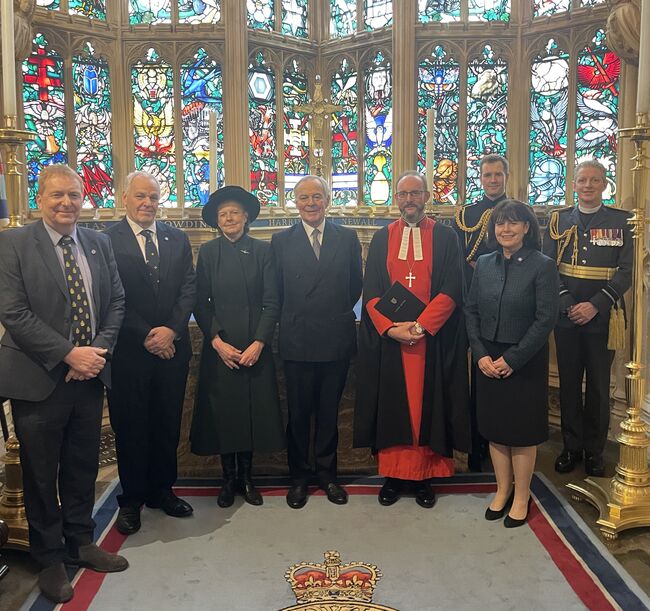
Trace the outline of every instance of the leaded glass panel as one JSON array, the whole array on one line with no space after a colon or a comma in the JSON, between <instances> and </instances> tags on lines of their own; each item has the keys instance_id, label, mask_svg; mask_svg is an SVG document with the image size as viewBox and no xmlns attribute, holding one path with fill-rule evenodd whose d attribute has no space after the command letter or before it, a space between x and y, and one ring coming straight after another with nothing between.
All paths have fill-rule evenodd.
<instances>
[{"instance_id":1,"label":"leaded glass panel","mask_svg":"<svg viewBox=\"0 0 650 611\"><path fill-rule=\"evenodd\" d=\"M249 28L273 31L275 26L274 0L246 0L247 9L248 15L247 20Z\"/></svg>"},{"instance_id":2,"label":"leaded glass panel","mask_svg":"<svg viewBox=\"0 0 650 611\"><path fill-rule=\"evenodd\" d=\"M69 0L68 6L70 14L76 14L104 21L106 20L106 0Z\"/></svg>"},{"instance_id":3,"label":"leaded glass panel","mask_svg":"<svg viewBox=\"0 0 650 611\"><path fill-rule=\"evenodd\" d=\"M284 70L283 81L283 92L284 112L283 121L284 143L284 180L285 202L293 198L293 188L301 177L309 174L309 115L294 111L294 105L305 104L309 101L307 93L307 80L303 69L296 60L292 60Z\"/></svg>"},{"instance_id":4,"label":"leaded glass panel","mask_svg":"<svg viewBox=\"0 0 650 611\"><path fill-rule=\"evenodd\" d=\"M570 9L571 0L533 0L533 17L538 17L547 16L566 11Z\"/></svg>"},{"instance_id":5,"label":"leaded glass panel","mask_svg":"<svg viewBox=\"0 0 650 611\"><path fill-rule=\"evenodd\" d=\"M45 8L49 10L58 10L61 4L60 0L36 0L36 5Z\"/></svg>"},{"instance_id":6,"label":"leaded glass panel","mask_svg":"<svg viewBox=\"0 0 650 611\"><path fill-rule=\"evenodd\" d=\"M171 0L129 0L129 22L132 25L145 24L171 23Z\"/></svg>"},{"instance_id":7,"label":"leaded glass panel","mask_svg":"<svg viewBox=\"0 0 650 611\"><path fill-rule=\"evenodd\" d=\"M113 164L111 131L112 127L112 118L110 94L111 87L108 64L103 58L96 57L91 44L86 43L86 53L72 57L72 71L74 90L74 109L76 136L76 168L84 183L85 205L95 208L114 208Z\"/></svg>"},{"instance_id":8,"label":"leaded glass panel","mask_svg":"<svg viewBox=\"0 0 650 611\"><path fill-rule=\"evenodd\" d=\"M282 18L281 33L301 38L308 38L308 15L307 11L308 7L308 0L282 0Z\"/></svg>"},{"instance_id":9,"label":"leaded glass panel","mask_svg":"<svg viewBox=\"0 0 650 611\"><path fill-rule=\"evenodd\" d=\"M26 158L28 178L28 199L30 208L36 208L36 194L38 177L42 168L51 164L68 162L65 109L63 59L57 51L51 48L43 34L39 33L34 39L31 55L22 63L23 81L23 101L25 124L26 129L37 134L35 140L28 142L26 146Z\"/></svg>"},{"instance_id":10,"label":"leaded glass panel","mask_svg":"<svg viewBox=\"0 0 650 611\"><path fill-rule=\"evenodd\" d=\"M191 61L185 62L181 67L181 81L183 148L184 207L199 207L206 204L210 194L210 176L211 164L216 164L217 188L224 185L223 142L222 71L220 65L208 56L204 49L200 48ZM216 133L212 136L216 139L217 159L210 159L210 113L214 113L216 120Z\"/></svg>"},{"instance_id":11,"label":"leaded glass panel","mask_svg":"<svg viewBox=\"0 0 650 611\"><path fill-rule=\"evenodd\" d=\"M161 190L160 205L167 207L177 207L175 147L173 85L173 73L170 65L161 60L154 49L149 49L145 59L134 64L131 70L131 81L133 105L133 116L135 151L135 169L146 171L154 175L160 184Z\"/></svg>"},{"instance_id":12,"label":"leaded glass panel","mask_svg":"<svg viewBox=\"0 0 650 611\"><path fill-rule=\"evenodd\" d=\"M468 0L468 17L469 21L495 21L508 22L510 19L510 0Z\"/></svg>"},{"instance_id":13,"label":"leaded glass panel","mask_svg":"<svg viewBox=\"0 0 650 611\"><path fill-rule=\"evenodd\" d=\"M578 55L577 78L576 150L576 162L592 158L601 162L607 169L608 187L603 196L603 203L610 205L615 203L616 156L618 121L620 58L605 45L605 30L599 29L590 43Z\"/></svg>"},{"instance_id":14,"label":"leaded glass panel","mask_svg":"<svg viewBox=\"0 0 650 611\"><path fill-rule=\"evenodd\" d=\"M219 21L221 17L221 4L220 0L179 0L178 8L179 22L196 24L203 23L215 23Z\"/></svg>"},{"instance_id":15,"label":"leaded glass panel","mask_svg":"<svg viewBox=\"0 0 650 611\"><path fill-rule=\"evenodd\" d=\"M418 0L418 18L421 23L438 22L448 22L459 21L461 16L461 12L460 0Z\"/></svg>"},{"instance_id":16,"label":"leaded glass panel","mask_svg":"<svg viewBox=\"0 0 650 611\"><path fill-rule=\"evenodd\" d=\"M356 0L330 0L330 36L333 38L346 36L354 34L357 30L357 19Z\"/></svg>"},{"instance_id":17,"label":"leaded glass panel","mask_svg":"<svg viewBox=\"0 0 650 611\"><path fill-rule=\"evenodd\" d=\"M393 11L392 4L392 0L364 0L364 17L365 29L369 31L386 27L392 25L392 17Z\"/></svg>"},{"instance_id":18,"label":"leaded glass panel","mask_svg":"<svg viewBox=\"0 0 650 611\"><path fill-rule=\"evenodd\" d=\"M427 137L431 138L434 154L433 172L430 187L433 204L455 204L458 198L457 185L459 145L459 126L458 122L460 98L460 67L458 62L449 56L442 46L436 46L431 55L420 62L418 70L418 142L417 170L424 173L430 160L427 160ZM433 134L427 134L427 126L433 124Z\"/></svg>"},{"instance_id":19,"label":"leaded glass panel","mask_svg":"<svg viewBox=\"0 0 650 611\"><path fill-rule=\"evenodd\" d=\"M388 205L390 201L392 173L392 156L391 152L392 138L392 77L391 62L379 51L364 72L365 89L364 94L365 139L364 152L364 200L367 205Z\"/></svg>"},{"instance_id":20,"label":"leaded glass panel","mask_svg":"<svg viewBox=\"0 0 650 611\"><path fill-rule=\"evenodd\" d=\"M564 205L566 189L566 161L568 122L568 104L569 54L559 48L555 40L550 39L544 52L533 61L531 69L530 140L529 159L529 180L528 197L530 205Z\"/></svg>"},{"instance_id":21,"label":"leaded glass panel","mask_svg":"<svg viewBox=\"0 0 650 611\"><path fill-rule=\"evenodd\" d=\"M276 110L277 106L275 76L273 71L267 64L262 53L258 53L254 61L249 65L248 78L249 104L249 130L250 146L251 190L257 195L262 205L278 205L278 167L276 134Z\"/></svg>"},{"instance_id":22,"label":"leaded glass panel","mask_svg":"<svg viewBox=\"0 0 650 611\"><path fill-rule=\"evenodd\" d=\"M506 62L497 56L490 45L486 45L480 57L469 63L467 77L467 148L466 153L467 163L466 204L481 195L479 172L480 159L485 155L491 153L505 154L506 150L508 71Z\"/></svg>"},{"instance_id":23,"label":"leaded glass panel","mask_svg":"<svg viewBox=\"0 0 650 611\"><path fill-rule=\"evenodd\" d=\"M358 109L357 72L345 58L341 63L339 69L332 77L331 88L332 93L331 98L333 103L343 107L342 111L332 116L332 140L331 147L332 169L332 205L338 205L357 204L358 196Z\"/></svg>"}]
</instances>

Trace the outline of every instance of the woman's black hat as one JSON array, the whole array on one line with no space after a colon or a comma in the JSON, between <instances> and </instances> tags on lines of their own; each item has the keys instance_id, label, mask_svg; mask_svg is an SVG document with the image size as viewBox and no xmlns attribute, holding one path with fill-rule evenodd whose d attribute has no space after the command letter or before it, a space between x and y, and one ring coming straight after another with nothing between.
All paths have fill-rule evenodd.
<instances>
[{"instance_id":1,"label":"woman's black hat","mask_svg":"<svg viewBox=\"0 0 650 611\"><path fill-rule=\"evenodd\" d=\"M240 186L230 185L221 188L212 193L209 198L202 211L202 217L204 222L213 228L217 228L217 212L219 205L225 202L232 201L240 203L248 215L248 224L252 223L258 216L260 209L260 203L257 197Z\"/></svg>"}]
</instances>

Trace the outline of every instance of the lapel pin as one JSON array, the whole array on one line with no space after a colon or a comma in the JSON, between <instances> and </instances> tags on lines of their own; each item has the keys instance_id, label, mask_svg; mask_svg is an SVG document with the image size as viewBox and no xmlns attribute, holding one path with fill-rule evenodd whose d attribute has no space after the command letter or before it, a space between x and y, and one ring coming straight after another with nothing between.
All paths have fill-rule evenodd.
<instances>
[{"instance_id":1,"label":"lapel pin","mask_svg":"<svg viewBox=\"0 0 650 611\"><path fill-rule=\"evenodd\" d=\"M168 236L164 236L164 240L167 241L169 240Z\"/></svg>"},{"instance_id":2,"label":"lapel pin","mask_svg":"<svg viewBox=\"0 0 650 611\"><path fill-rule=\"evenodd\" d=\"M241 251L242 253L248 255L246 254L250 254L249 251L244 249L240 249L240 253Z\"/></svg>"},{"instance_id":3,"label":"lapel pin","mask_svg":"<svg viewBox=\"0 0 650 611\"><path fill-rule=\"evenodd\" d=\"M91 254L95 255L96 254L96 250L94 249L92 249L91 252Z\"/></svg>"}]
</instances>

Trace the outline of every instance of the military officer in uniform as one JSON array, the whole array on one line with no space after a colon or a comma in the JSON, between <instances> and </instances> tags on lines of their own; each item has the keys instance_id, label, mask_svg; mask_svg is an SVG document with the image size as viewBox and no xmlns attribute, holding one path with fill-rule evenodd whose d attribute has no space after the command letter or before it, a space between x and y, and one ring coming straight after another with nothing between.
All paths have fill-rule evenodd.
<instances>
[{"instance_id":1,"label":"military officer in uniform","mask_svg":"<svg viewBox=\"0 0 650 611\"><path fill-rule=\"evenodd\" d=\"M560 279L560 315L555 330L560 387L561 422L564 448L555 463L555 471L562 473L570 473L585 455L585 474L599 477L604 476L603 452L609 425L609 397L610 371L615 350L625 346L625 325L623 295L631 284L633 260L633 244L628 212L603 205L602 200L607 184L605 167L597 161L589 160L576 165L574 187L578 200L577 206L552 212L543 251L557 262ZM582 380L586 372L586 385L584 402L582 392Z\"/></svg>"},{"instance_id":2,"label":"military officer in uniform","mask_svg":"<svg viewBox=\"0 0 650 611\"><path fill-rule=\"evenodd\" d=\"M455 227L458 232L465 262L464 271L467 291L471 283L474 267L479 256L489 253L491 249L487 246L487 229L492 211L497 204L506 198L505 190L509 173L509 164L507 159L501 155L495 154L488 154L481 159L480 166L480 179L484 194L482 198L470 204L457 208L455 219ZM474 379L476 371L474 366L472 370L471 414L472 436L472 449L467 461L470 471L481 471L481 458L487 455L487 442L479 436L476 418L476 408Z\"/></svg>"}]
</instances>

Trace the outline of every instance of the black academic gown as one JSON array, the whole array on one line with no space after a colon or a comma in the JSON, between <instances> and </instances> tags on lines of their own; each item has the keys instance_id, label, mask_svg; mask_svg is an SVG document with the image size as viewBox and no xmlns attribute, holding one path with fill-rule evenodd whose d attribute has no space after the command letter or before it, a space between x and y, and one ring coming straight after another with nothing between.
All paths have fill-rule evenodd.
<instances>
[{"instance_id":1,"label":"black academic gown","mask_svg":"<svg viewBox=\"0 0 650 611\"><path fill-rule=\"evenodd\" d=\"M462 310L463 298L463 277L461 251L454 230L436 222L433 232L433 270L431 282L431 299L441 292L452 298L458 306L436 336L427 335L425 376L419 446L427 445L434 451L446 457L453 457L453 450L467 451L469 446L469 400L465 328ZM386 264L388 249L388 229L384 228L376 233L371 242L365 269L362 316L359 331L359 353L357 359L357 386L354 425L354 447L369 447L375 450L413 443L411 425L399 343L385 336L379 336L366 309L369 300L383 295L391 286Z\"/></svg>"},{"instance_id":2,"label":"black academic gown","mask_svg":"<svg viewBox=\"0 0 650 611\"><path fill-rule=\"evenodd\" d=\"M279 301L270 244L245 235L234 244L225 238L219 238L200 246L197 265L197 290L198 296L195 317L204 335L196 401L190 438L192 452L201 455L222 454L247 451L270 452L284 447L284 437L274 363L271 348L275 327L279 314ZM261 340L266 344L255 366L229 370L210 344L217 333L226 342L243 351L255 340Z\"/></svg>"}]
</instances>

